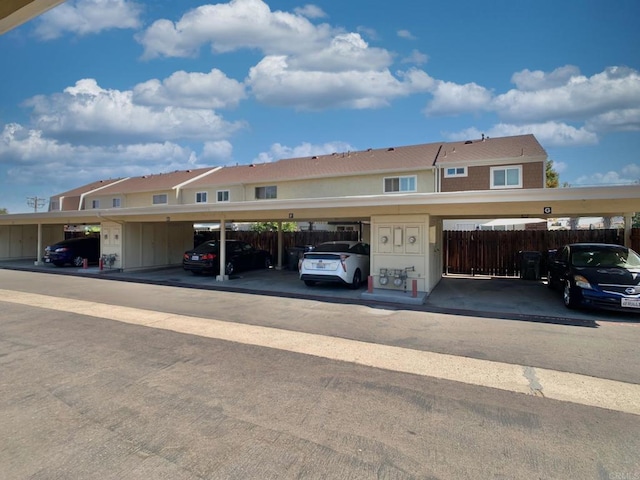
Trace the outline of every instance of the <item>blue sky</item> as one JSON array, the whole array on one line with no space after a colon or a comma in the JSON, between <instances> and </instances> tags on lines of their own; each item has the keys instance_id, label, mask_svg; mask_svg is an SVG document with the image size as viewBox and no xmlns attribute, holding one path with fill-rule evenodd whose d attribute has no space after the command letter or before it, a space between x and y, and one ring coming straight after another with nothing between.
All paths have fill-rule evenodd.
<instances>
[{"instance_id":1,"label":"blue sky","mask_svg":"<svg viewBox=\"0 0 640 480\"><path fill-rule=\"evenodd\" d=\"M548 0L431 1L403 0L320 0L310 3L287 0L234 0L224 3L164 0L73 0L63 4L0 37L0 205L11 213L30 212L27 197L47 197L96 180L217 165L233 165L342 151L478 138L534 133L553 160L561 181L576 186L638 183L640 169L640 1Z\"/></svg>"}]
</instances>

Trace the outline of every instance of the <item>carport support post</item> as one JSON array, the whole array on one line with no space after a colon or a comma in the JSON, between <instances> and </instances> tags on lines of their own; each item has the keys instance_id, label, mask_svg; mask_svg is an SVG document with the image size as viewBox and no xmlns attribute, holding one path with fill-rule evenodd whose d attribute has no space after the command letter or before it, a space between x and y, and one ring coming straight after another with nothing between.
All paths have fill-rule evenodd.
<instances>
[{"instance_id":1,"label":"carport support post","mask_svg":"<svg viewBox=\"0 0 640 480\"><path fill-rule=\"evenodd\" d=\"M37 249L36 256L37 254L36 260L33 264L37 266L42 265L42 260L41 262L42 256L42 224L38 222L37 229Z\"/></svg>"},{"instance_id":2,"label":"carport support post","mask_svg":"<svg viewBox=\"0 0 640 480\"><path fill-rule=\"evenodd\" d=\"M219 253L220 259L219 274L216 278L216 281L224 281L229 280L229 276L226 273L226 267L225 269L226 261L226 221L223 217L220 221L220 228Z\"/></svg>"},{"instance_id":3,"label":"carport support post","mask_svg":"<svg viewBox=\"0 0 640 480\"><path fill-rule=\"evenodd\" d=\"M278 222L277 246L278 255L277 260L277 264L276 269L278 270L282 270L282 263L283 257L282 259L283 253L282 254L283 246L283 240L282 221Z\"/></svg>"},{"instance_id":4,"label":"carport support post","mask_svg":"<svg viewBox=\"0 0 640 480\"><path fill-rule=\"evenodd\" d=\"M631 241L631 237L633 220L633 213L624 213L624 246L631 248L632 245Z\"/></svg>"}]
</instances>

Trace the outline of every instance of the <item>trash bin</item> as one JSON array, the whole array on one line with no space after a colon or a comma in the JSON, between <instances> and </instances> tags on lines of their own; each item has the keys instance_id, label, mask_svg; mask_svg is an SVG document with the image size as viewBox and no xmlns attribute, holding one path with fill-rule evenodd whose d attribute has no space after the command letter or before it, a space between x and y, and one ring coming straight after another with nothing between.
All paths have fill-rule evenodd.
<instances>
[{"instance_id":1,"label":"trash bin","mask_svg":"<svg viewBox=\"0 0 640 480\"><path fill-rule=\"evenodd\" d=\"M540 268L542 256L541 252L529 251L519 251L521 264L520 267L520 278L527 280L540 280Z\"/></svg>"},{"instance_id":2,"label":"trash bin","mask_svg":"<svg viewBox=\"0 0 640 480\"><path fill-rule=\"evenodd\" d=\"M296 246L294 247L290 247L287 252L287 269L294 271L298 271L298 263L300 258L302 258L303 254L306 250L305 251L305 247Z\"/></svg>"}]
</instances>

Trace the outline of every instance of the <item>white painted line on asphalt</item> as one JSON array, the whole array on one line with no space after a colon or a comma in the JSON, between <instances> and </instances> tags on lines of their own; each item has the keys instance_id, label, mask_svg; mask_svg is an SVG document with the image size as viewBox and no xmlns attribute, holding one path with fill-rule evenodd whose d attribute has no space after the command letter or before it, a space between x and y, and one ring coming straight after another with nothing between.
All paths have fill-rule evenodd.
<instances>
[{"instance_id":1,"label":"white painted line on asphalt","mask_svg":"<svg viewBox=\"0 0 640 480\"><path fill-rule=\"evenodd\" d=\"M448 380L509 391L640 415L640 385L604 379L571 373L511 364L376 344L306 333L154 311L87 301L0 289L0 301L28 306L72 313L233 342L283 350L382 369Z\"/></svg>"}]
</instances>

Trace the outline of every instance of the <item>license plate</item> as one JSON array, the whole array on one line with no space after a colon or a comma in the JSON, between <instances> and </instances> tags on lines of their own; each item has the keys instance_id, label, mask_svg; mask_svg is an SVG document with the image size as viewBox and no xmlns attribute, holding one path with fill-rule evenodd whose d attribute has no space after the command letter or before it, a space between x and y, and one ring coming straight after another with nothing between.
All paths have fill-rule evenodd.
<instances>
[{"instance_id":1,"label":"license plate","mask_svg":"<svg viewBox=\"0 0 640 480\"><path fill-rule=\"evenodd\" d=\"M199 256L197 255L193 255L192 257L191 255L191 260L196 261L200 260L199 259Z\"/></svg>"},{"instance_id":2,"label":"license plate","mask_svg":"<svg viewBox=\"0 0 640 480\"><path fill-rule=\"evenodd\" d=\"M323 269L325 268L325 264L321 263L316 263L315 266L316 269Z\"/></svg>"},{"instance_id":3,"label":"license plate","mask_svg":"<svg viewBox=\"0 0 640 480\"><path fill-rule=\"evenodd\" d=\"M45 263L50 263L51 259L50 261L50 258L45 258Z\"/></svg>"},{"instance_id":4,"label":"license plate","mask_svg":"<svg viewBox=\"0 0 640 480\"><path fill-rule=\"evenodd\" d=\"M624 307L636 308L640 308L640 299L636 299L622 298L621 301L621 306Z\"/></svg>"}]
</instances>

